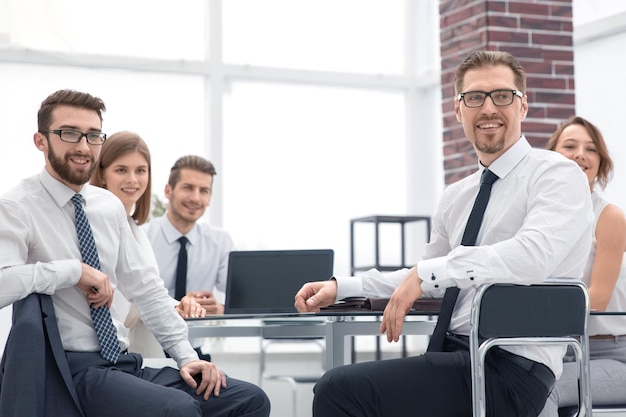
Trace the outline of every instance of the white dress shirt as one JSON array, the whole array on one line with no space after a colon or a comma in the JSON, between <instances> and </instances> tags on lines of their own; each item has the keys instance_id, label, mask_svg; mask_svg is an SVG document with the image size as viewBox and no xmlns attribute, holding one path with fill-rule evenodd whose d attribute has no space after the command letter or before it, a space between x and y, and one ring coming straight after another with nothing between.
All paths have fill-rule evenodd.
<instances>
[{"instance_id":1,"label":"white dress shirt","mask_svg":"<svg viewBox=\"0 0 626 417\"><path fill-rule=\"evenodd\" d=\"M542 282L551 277L581 279L591 243L591 231L593 216L589 187L585 176L577 165L556 152L532 148L523 135L514 145L488 167L501 179L495 181L475 247L459 246L465 226L478 191L482 170L481 165L477 172L445 188L434 218L430 242L425 247L417 268L426 297L442 296L445 288L456 285L461 289L449 330L459 334L469 334L471 302L477 287L484 283L501 282L528 284ZM409 272L404 269L386 274L371 269L358 277L336 277L338 286L338 300L350 296L388 297ZM561 373L564 348L557 347L517 346L505 348L514 353L545 364L559 377Z\"/></svg>"},{"instance_id":2,"label":"white dress shirt","mask_svg":"<svg viewBox=\"0 0 626 417\"><path fill-rule=\"evenodd\" d=\"M74 220L74 210L70 199L75 192L52 177L45 168L40 174L24 180L0 199L0 307L4 307L34 292L52 295L62 342L66 351L95 352L100 350L85 294L76 286L82 274L80 250ZM146 258L130 229L124 207L118 198L108 191L91 185L85 185L82 190L84 209L91 226L98 251L102 271L109 276L113 287L135 304L146 325L180 366L198 357L188 341L186 324L172 306L166 290L156 270ZM128 346L127 332L121 322L125 319L112 307L111 312L123 350Z\"/></svg>"},{"instance_id":3,"label":"white dress shirt","mask_svg":"<svg viewBox=\"0 0 626 417\"><path fill-rule=\"evenodd\" d=\"M187 246L188 258L187 283L187 292L205 290L218 292L214 294L219 302L223 304L226 284L229 253L233 250L234 244L230 235L224 230L199 221L186 235L189 241ZM171 224L166 215L152 220L142 227L151 243L162 277L171 296L175 296L176 273L180 244L177 240L183 235Z\"/></svg>"}]
</instances>

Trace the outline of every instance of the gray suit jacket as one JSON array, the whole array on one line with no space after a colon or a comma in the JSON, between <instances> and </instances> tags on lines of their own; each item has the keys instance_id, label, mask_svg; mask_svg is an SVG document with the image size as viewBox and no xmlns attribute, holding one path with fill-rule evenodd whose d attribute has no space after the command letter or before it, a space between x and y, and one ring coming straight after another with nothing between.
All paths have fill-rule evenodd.
<instances>
[{"instance_id":1,"label":"gray suit jacket","mask_svg":"<svg viewBox=\"0 0 626 417\"><path fill-rule=\"evenodd\" d=\"M53 304L50 296L34 293L13 304L13 322L0 365L0 415L4 417L42 417L49 416L84 417L76 392L61 341L57 325Z\"/></svg>"}]
</instances>

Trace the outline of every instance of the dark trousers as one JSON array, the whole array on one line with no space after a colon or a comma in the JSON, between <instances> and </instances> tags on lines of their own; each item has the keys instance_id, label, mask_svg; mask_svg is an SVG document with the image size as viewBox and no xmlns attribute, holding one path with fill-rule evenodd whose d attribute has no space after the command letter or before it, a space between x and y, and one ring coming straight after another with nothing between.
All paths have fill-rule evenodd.
<instances>
[{"instance_id":1,"label":"dark trousers","mask_svg":"<svg viewBox=\"0 0 626 417\"><path fill-rule=\"evenodd\" d=\"M182 380L178 370L170 367L156 368L141 368L143 358L137 354L121 354L117 364L113 365L104 360L98 353L88 353L66 352L69 365L80 401L86 417L120 417L125 416L142 417L176 417L225 416L268 417L270 410L269 399L259 387L243 381L227 378L227 387L222 389L218 397L212 396L206 401Z\"/></svg>"},{"instance_id":2,"label":"dark trousers","mask_svg":"<svg viewBox=\"0 0 626 417\"><path fill-rule=\"evenodd\" d=\"M470 353L467 347L448 337L443 352L428 352L420 356L407 358L360 363L335 368L326 372L314 388L313 415L317 417L374 417L472 417ZM498 348L493 348L488 355L486 366L486 384L487 416L494 417L535 417L541 412L550 391L530 373L507 358L513 355Z\"/></svg>"}]
</instances>

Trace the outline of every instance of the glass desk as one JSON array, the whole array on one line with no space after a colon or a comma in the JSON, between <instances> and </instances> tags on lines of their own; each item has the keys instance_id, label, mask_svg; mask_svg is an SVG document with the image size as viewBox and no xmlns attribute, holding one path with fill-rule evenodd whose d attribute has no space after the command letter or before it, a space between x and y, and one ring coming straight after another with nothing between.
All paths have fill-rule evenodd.
<instances>
[{"instance_id":1,"label":"glass desk","mask_svg":"<svg viewBox=\"0 0 626 417\"><path fill-rule=\"evenodd\" d=\"M268 315L259 316L249 315L233 315L209 316L199 319L187 319L190 338L203 337L251 337L274 338L324 337L326 342L326 365L329 369L346 364L351 363L351 343L346 343L346 338L350 336L367 335L380 335L380 312L333 312L335 313ZM418 312L407 315L403 327L403 335L429 335L433 332L436 322L435 312Z\"/></svg>"}]
</instances>

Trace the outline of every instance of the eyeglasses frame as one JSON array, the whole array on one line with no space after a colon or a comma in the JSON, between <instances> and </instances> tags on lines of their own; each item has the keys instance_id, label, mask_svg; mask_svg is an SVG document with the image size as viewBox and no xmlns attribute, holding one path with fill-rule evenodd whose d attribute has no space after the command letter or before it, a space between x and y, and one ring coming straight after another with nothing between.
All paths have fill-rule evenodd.
<instances>
[{"instance_id":1,"label":"eyeglasses frame","mask_svg":"<svg viewBox=\"0 0 626 417\"><path fill-rule=\"evenodd\" d=\"M457 101L463 101L466 107L471 108L478 108L483 106L488 96L492 101L495 106L502 107L508 106L512 104L515 96L518 96L520 99L524 97L524 93L522 91L513 89L497 89L489 92L481 91L480 90L463 92L457 95ZM493 99L492 94L496 92L500 92L503 91L509 91L513 93L513 96L510 103L506 104L496 104ZM470 94L473 93L480 93L485 94L484 100L480 105L476 106L469 106L466 102L464 98L466 94Z\"/></svg>"},{"instance_id":2,"label":"eyeglasses frame","mask_svg":"<svg viewBox=\"0 0 626 417\"><path fill-rule=\"evenodd\" d=\"M106 134L102 132L89 132L85 133L74 129L55 129L51 130L47 130L38 132L44 134L53 133L58 135L61 140L67 143L80 143L80 142L84 136L88 144L92 145L99 146L103 145L107 138ZM73 131L79 133L80 135L76 141L70 141L63 139L62 132L64 131ZM101 143L94 143L90 141L88 135L92 134L98 134L101 139Z\"/></svg>"}]
</instances>

